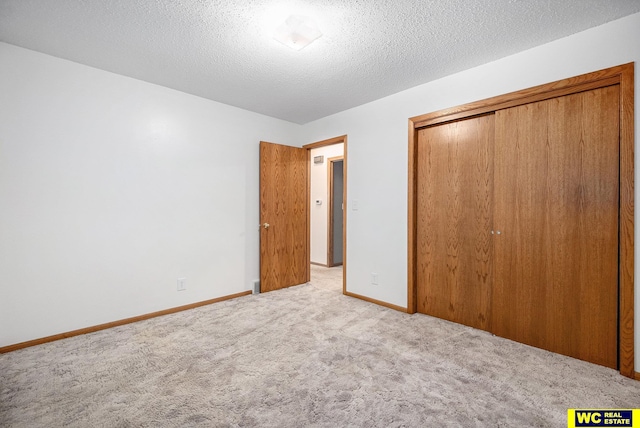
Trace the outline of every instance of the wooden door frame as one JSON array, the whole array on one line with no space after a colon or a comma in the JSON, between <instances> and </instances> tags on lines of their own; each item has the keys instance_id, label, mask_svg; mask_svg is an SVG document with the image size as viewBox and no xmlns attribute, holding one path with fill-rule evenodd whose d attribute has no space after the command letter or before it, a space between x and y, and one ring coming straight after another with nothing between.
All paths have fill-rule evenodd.
<instances>
[{"instance_id":1,"label":"wooden door frame","mask_svg":"<svg viewBox=\"0 0 640 428\"><path fill-rule=\"evenodd\" d=\"M343 143L343 149L343 204L344 209L343 214L343 229L342 233L343 247L343 294L347 294L347 289L346 274L347 268L346 245L347 215L347 135L340 136L320 141L308 144L302 146L302 148L307 149L308 155L308 167L311 168L311 149ZM310 214L311 210L309 210L309 217L308 224L309 229L308 233L310 237ZM310 189L311 174L309 170L309 177L308 188ZM307 241L309 255L310 253L310 238ZM329 264L329 260L327 260L327 265Z\"/></svg>"},{"instance_id":2,"label":"wooden door frame","mask_svg":"<svg viewBox=\"0 0 640 428\"><path fill-rule=\"evenodd\" d=\"M619 274L618 347L619 369L622 375L640 380L640 374L634 372L634 190L634 63L621 65L471 103L442 110L410 118L408 122L409 145L408 150L408 253L407 313L417 312L416 252L417 212L417 132L420 128L461 119L494 111L612 85L620 85L620 95L619 220Z\"/></svg>"},{"instance_id":3,"label":"wooden door frame","mask_svg":"<svg viewBox=\"0 0 640 428\"><path fill-rule=\"evenodd\" d=\"M327 158L328 182L328 188L329 203L327 209L327 266L332 267L344 264L342 263L337 264L333 262L334 250L334 241L333 237L334 227L334 217L333 213L335 204L333 188L334 188L333 183L334 163L341 161L343 162L343 174L344 172L344 156L339 156L335 157ZM343 208L343 221L344 219L344 206ZM343 190L344 188L344 177L343 179ZM344 257L344 250L343 255Z\"/></svg>"}]
</instances>

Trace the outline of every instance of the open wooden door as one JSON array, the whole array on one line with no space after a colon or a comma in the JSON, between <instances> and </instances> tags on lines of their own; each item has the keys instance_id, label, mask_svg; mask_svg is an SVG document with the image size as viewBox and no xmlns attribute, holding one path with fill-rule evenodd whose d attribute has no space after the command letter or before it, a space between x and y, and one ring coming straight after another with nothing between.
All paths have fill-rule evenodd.
<instances>
[{"instance_id":1,"label":"open wooden door","mask_svg":"<svg viewBox=\"0 0 640 428\"><path fill-rule=\"evenodd\" d=\"M310 281L309 216L309 197L308 150L300 148L264 142L260 142L260 288L262 293L304 283Z\"/></svg>"}]
</instances>

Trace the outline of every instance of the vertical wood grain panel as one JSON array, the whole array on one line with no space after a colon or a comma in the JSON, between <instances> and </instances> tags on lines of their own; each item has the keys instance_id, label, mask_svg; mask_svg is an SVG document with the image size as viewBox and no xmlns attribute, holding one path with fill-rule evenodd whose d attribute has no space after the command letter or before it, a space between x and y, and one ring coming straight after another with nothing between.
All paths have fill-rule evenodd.
<instances>
[{"instance_id":1,"label":"vertical wood grain panel","mask_svg":"<svg viewBox=\"0 0 640 428\"><path fill-rule=\"evenodd\" d=\"M417 308L419 312L482 329L488 329L490 295L492 276L491 221L493 174L492 170L494 121L492 114L426 128L418 132L417 161Z\"/></svg>"},{"instance_id":2,"label":"vertical wood grain panel","mask_svg":"<svg viewBox=\"0 0 640 428\"><path fill-rule=\"evenodd\" d=\"M617 368L618 242L618 190L619 94L617 85L498 111L496 117L495 206L494 227L502 233L495 236L495 275L492 310L492 329L495 334L538 347L610 367Z\"/></svg>"},{"instance_id":3,"label":"vertical wood grain panel","mask_svg":"<svg viewBox=\"0 0 640 428\"><path fill-rule=\"evenodd\" d=\"M407 220L408 227L407 246L407 313L412 314L417 313L417 247L418 243L417 234L418 227L417 222L417 201L418 197L417 176L417 167L418 163L417 156L418 132L415 127L414 122L410 119L408 123L409 144L408 149L408 197Z\"/></svg>"},{"instance_id":4,"label":"vertical wood grain panel","mask_svg":"<svg viewBox=\"0 0 640 428\"><path fill-rule=\"evenodd\" d=\"M269 228L260 227L260 257L261 291L270 291L307 282L309 274L308 227L309 208L308 193L308 154L306 149L260 142L260 224L269 223Z\"/></svg>"},{"instance_id":5,"label":"vertical wood grain panel","mask_svg":"<svg viewBox=\"0 0 640 428\"><path fill-rule=\"evenodd\" d=\"M620 310L619 319L619 357L620 371L624 376L633 377L635 372L634 363L634 251L634 112L634 63L618 67L620 75L620 105L621 109L620 126L620 246L619 251L620 257L619 268L620 290L619 306Z\"/></svg>"}]
</instances>

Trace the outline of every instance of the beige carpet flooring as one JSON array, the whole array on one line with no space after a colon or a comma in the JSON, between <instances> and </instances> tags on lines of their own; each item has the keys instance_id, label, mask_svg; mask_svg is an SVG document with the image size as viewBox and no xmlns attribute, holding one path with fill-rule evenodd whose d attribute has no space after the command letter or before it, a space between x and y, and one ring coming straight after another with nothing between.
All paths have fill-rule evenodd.
<instances>
[{"instance_id":1,"label":"beige carpet flooring","mask_svg":"<svg viewBox=\"0 0 640 428\"><path fill-rule=\"evenodd\" d=\"M422 315L409 315L341 295L340 268L326 269L313 266L312 283L274 292L249 296L99 332L0 355L0 427L452 427L565 427L567 408L640 408L640 383L621 376L616 371L505 340L477 330Z\"/></svg>"}]
</instances>

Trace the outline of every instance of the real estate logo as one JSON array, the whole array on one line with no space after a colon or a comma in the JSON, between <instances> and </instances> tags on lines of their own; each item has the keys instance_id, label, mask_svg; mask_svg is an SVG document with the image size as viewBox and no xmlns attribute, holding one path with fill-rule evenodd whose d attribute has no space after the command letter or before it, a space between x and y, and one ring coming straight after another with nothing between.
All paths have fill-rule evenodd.
<instances>
[{"instance_id":1,"label":"real estate logo","mask_svg":"<svg viewBox=\"0 0 640 428\"><path fill-rule=\"evenodd\" d=\"M609 409L605 410L597 409L568 409L568 428L587 427L636 427L640 428L640 409Z\"/></svg>"}]
</instances>

